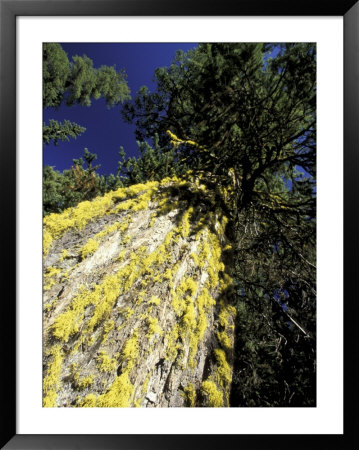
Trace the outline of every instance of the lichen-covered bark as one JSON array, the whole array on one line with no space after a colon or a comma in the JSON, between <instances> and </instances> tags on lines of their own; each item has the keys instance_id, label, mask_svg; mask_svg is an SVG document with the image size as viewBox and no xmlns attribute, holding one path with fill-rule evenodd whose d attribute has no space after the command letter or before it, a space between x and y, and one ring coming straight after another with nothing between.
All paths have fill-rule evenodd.
<instances>
[{"instance_id":1,"label":"lichen-covered bark","mask_svg":"<svg viewBox=\"0 0 359 450\"><path fill-rule=\"evenodd\" d=\"M232 285L230 257L231 247L225 235L226 218L216 203L216 196L197 180L180 180L173 178L117 190L89 202L85 202L59 215L52 214L44 219L44 333L43 337L44 359L43 404L47 407L146 407L229 406L229 393L231 384L235 309L230 304Z\"/></svg>"}]
</instances>

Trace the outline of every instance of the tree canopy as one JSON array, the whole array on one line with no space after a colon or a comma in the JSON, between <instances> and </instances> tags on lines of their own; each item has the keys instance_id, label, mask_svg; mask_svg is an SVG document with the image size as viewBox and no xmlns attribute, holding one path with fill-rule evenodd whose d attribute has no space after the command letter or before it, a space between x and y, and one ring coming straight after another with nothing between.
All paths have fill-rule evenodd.
<instances>
[{"instance_id":1,"label":"tree canopy","mask_svg":"<svg viewBox=\"0 0 359 450\"><path fill-rule=\"evenodd\" d=\"M58 43L43 43L43 108L57 108L61 105L72 106L76 104L89 107L92 101L100 98L104 98L109 108L130 99L130 91L126 79L125 70L116 71L115 66L102 66L98 68L94 68L92 60L85 55L73 57L73 61L69 61L66 53ZM43 179L43 211L45 215L51 212L59 212L84 200L88 200L109 190L122 185L118 176L110 175L99 176L96 172L97 167L91 167L91 161L98 156L85 149L85 159L88 168L83 168L84 162L82 158L73 160L74 166L62 173L49 166L44 166ZM68 120L60 122L51 118L48 124L43 123L43 143L47 145L51 143L58 145L58 141L67 141L71 138L75 139L87 130L83 126Z\"/></svg>"},{"instance_id":2,"label":"tree canopy","mask_svg":"<svg viewBox=\"0 0 359 450\"><path fill-rule=\"evenodd\" d=\"M93 61L85 55L81 56L74 56L72 62L70 62L65 51L62 48L60 44L54 43L43 43L43 107L58 107L63 103L69 106L77 104L90 107L92 99L104 98L108 107L116 105L130 99L130 91L126 81L126 73L122 70L117 72L115 66L102 66L97 69L93 67Z\"/></svg>"},{"instance_id":3,"label":"tree canopy","mask_svg":"<svg viewBox=\"0 0 359 450\"><path fill-rule=\"evenodd\" d=\"M87 129L73 122L66 120L62 123L52 119L49 119L49 125L43 124L43 142L46 144L50 144L51 141L57 146L59 141L69 141L69 137L75 138L83 133Z\"/></svg>"},{"instance_id":4,"label":"tree canopy","mask_svg":"<svg viewBox=\"0 0 359 450\"><path fill-rule=\"evenodd\" d=\"M316 46L310 43L256 44L204 43L186 53L180 51L168 67L158 68L155 73L157 87L153 93L146 87L141 88L134 99L125 101L122 112L124 120L135 125L140 153L138 158L126 158L122 149L116 174L102 180L96 177L90 162L86 169L80 159L67 176L75 180L82 170L84 183L77 184L78 192L94 195L116 186L133 184L175 175L197 177L216 195L217 203L230 219L226 232L232 243L231 256L235 277L235 291L231 300L237 309L236 350L231 406L314 406L316 401L316 91ZM86 104L100 92L113 104L115 97L106 94L105 84L96 84L98 75L80 76L81 71L91 73L91 65L86 59L76 60L69 65L57 46L48 48L55 62L46 69L44 79L51 79L51 70L56 71L51 90L44 81L44 96L54 107L62 102ZM49 169L51 184L59 181L58 175ZM97 190L87 191L94 176ZM55 188L53 195L55 205L59 205Z\"/></svg>"},{"instance_id":5,"label":"tree canopy","mask_svg":"<svg viewBox=\"0 0 359 450\"><path fill-rule=\"evenodd\" d=\"M183 163L213 186L223 185L227 194L221 205L230 213L234 263L236 274L236 299L238 311L237 353L233 397L234 404L242 406L315 405L315 338L316 282L315 253L316 231L315 219L316 131L316 57L315 44L204 44L186 53L179 52L171 65L156 70L157 90L151 93L146 87L141 88L133 102L126 103L123 110L124 119L136 125L136 135L139 140L151 140L156 134L164 154L176 150L176 156L172 158L174 170Z\"/></svg>"},{"instance_id":6,"label":"tree canopy","mask_svg":"<svg viewBox=\"0 0 359 450\"><path fill-rule=\"evenodd\" d=\"M70 106L77 104L90 107L93 99L104 98L108 108L131 99L130 92L126 79L125 70L116 71L115 66L102 66L98 68L93 68L93 61L85 55L81 56L75 55L70 63L66 53L58 43L43 43L43 107L48 108L52 107L57 108L63 104ZM53 141L56 146L59 140L68 141L70 137L75 138L83 133L86 129L79 125L66 120L63 124L55 120L50 120L49 125L43 124L43 140L46 145Z\"/></svg>"}]
</instances>

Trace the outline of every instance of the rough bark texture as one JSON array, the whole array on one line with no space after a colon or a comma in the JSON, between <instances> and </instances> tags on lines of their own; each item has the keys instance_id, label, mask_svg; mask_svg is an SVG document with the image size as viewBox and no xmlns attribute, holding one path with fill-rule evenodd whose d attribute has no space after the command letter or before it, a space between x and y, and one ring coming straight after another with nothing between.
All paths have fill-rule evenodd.
<instances>
[{"instance_id":1,"label":"rough bark texture","mask_svg":"<svg viewBox=\"0 0 359 450\"><path fill-rule=\"evenodd\" d=\"M226 219L216 201L216 193L208 189L197 180L180 180L172 178L122 189L83 203L60 214L51 214L44 219L44 310L43 321L44 407L171 407L194 406L228 406L232 371L235 309L230 304L232 284L230 259L231 249L225 233Z\"/></svg>"}]
</instances>

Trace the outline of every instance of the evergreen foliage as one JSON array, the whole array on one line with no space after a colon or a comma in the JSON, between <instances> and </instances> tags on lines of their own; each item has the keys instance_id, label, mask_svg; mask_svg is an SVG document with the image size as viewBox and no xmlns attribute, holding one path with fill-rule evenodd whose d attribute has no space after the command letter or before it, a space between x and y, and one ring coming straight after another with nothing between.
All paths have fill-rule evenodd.
<instances>
[{"instance_id":1,"label":"evergreen foliage","mask_svg":"<svg viewBox=\"0 0 359 450\"><path fill-rule=\"evenodd\" d=\"M237 339L237 352L232 399L232 406L315 406L316 292L315 244L316 240L315 209L316 139L316 54L314 44L201 44L198 48L185 53L179 51L171 66L156 70L157 92L142 88L133 102L126 103L122 112L125 120L136 125L136 135L139 140L151 139L156 133L161 147L171 144L176 152L175 161L180 161L207 178L207 182L223 186L229 194L222 204L230 213L234 263L236 274L236 302L238 310Z\"/></svg>"},{"instance_id":2,"label":"evergreen foliage","mask_svg":"<svg viewBox=\"0 0 359 450\"><path fill-rule=\"evenodd\" d=\"M67 81L71 71L67 55L60 45L56 43L43 43L43 107L57 107L61 104L66 87Z\"/></svg>"},{"instance_id":3,"label":"evergreen foliage","mask_svg":"<svg viewBox=\"0 0 359 450\"><path fill-rule=\"evenodd\" d=\"M160 147L157 133L154 137L154 143L153 147L146 141L143 142L137 141L138 148L140 153L139 157L126 158L125 152L122 146L119 153L120 159L118 165L117 174L121 175L122 182L126 185L130 185L150 181L159 181L167 177L175 175L180 176L185 175L189 168L189 166L180 161L176 152L171 145L167 145Z\"/></svg>"},{"instance_id":4,"label":"evergreen foliage","mask_svg":"<svg viewBox=\"0 0 359 450\"><path fill-rule=\"evenodd\" d=\"M92 99L104 98L108 108L130 99L130 91L126 81L126 75L123 69L117 72L114 66L102 66L97 69L93 67L93 61L85 55L81 56L74 56L71 63L68 58L66 53L58 43L43 43L43 107L48 108L53 107L57 108L62 104L69 106L77 104L84 106L91 106ZM49 125L43 125L43 142L49 144L52 140L56 145L59 140L68 141L70 137L75 138L86 130L80 125L66 121L62 124L54 120L50 120Z\"/></svg>"},{"instance_id":5,"label":"evergreen foliage","mask_svg":"<svg viewBox=\"0 0 359 450\"><path fill-rule=\"evenodd\" d=\"M90 107L92 99L98 99L102 97L106 100L106 104L110 107L130 99L130 92L126 80L126 75L124 71L116 71L115 67L105 66L95 69L92 60L85 55L81 56L74 56L71 63L66 54L59 43L43 43L43 107L59 107L63 102L70 106L77 104Z\"/></svg>"},{"instance_id":6,"label":"evergreen foliage","mask_svg":"<svg viewBox=\"0 0 359 450\"><path fill-rule=\"evenodd\" d=\"M100 175L96 172L100 165L92 166L92 162L97 158L97 154L91 153L88 149L84 149L84 156L78 159L73 159L73 165L70 169L65 170L61 173L50 166L44 166L43 175L43 214L46 215L53 212L61 212L70 207L76 206L79 202L92 199L105 193L123 186L123 184L118 176L110 175Z\"/></svg>"},{"instance_id":7,"label":"evergreen foliage","mask_svg":"<svg viewBox=\"0 0 359 450\"><path fill-rule=\"evenodd\" d=\"M98 69L94 68L92 60L86 56L74 56L71 63L68 58L66 53L58 43L43 43L43 108L57 108L62 104L69 106L76 104L84 106L91 106L92 99L104 98L108 108L130 99L130 91L126 81L126 73L122 70L117 72L114 66L102 66ZM100 176L95 172L99 166L93 168L90 163L98 157L85 149L84 159L73 159L74 166L62 173L49 166L44 166L43 177L43 211L45 215L51 212L60 212L69 207L75 206L81 201L91 199L99 195L122 186L119 177L112 174ZM87 129L77 124L66 120L62 123L51 118L48 124L43 123L43 144L53 143L57 145L59 141L68 141L81 135ZM82 166L86 161L87 167Z\"/></svg>"},{"instance_id":8,"label":"evergreen foliage","mask_svg":"<svg viewBox=\"0 0 359 450\"><path fill-rule=\"evenodd\" d=\"M87 129L73 122L66 120L62 123L52 119L51 118L47 126L44 122L43 127L43 140L46 145L52 142L56 145L58 145L58 141L69 141L69 137L76 139L76 137L81 135Z\"/></svg>"},{"instance_id":9,"label":"evergreen foliage","mask_svg":"<svg viewBox=\"0 0 359 450\"><path fill-rule=\"evenodd\" d=\"M316 52L314 44L222 44L202 44L186 53L178 52L172 64L156 70L157 89L153 93L143 86L133 101L127 101L122 109L125 121L135 124L140 156L127 159L122 148L116 175L99 177L93 164L93 154L85 153L84 159L74 160L74 166L61 174L49 166L44 169L44 213L59 211L112 189L175 175L183 175L190 170L211 190L216 192L218 203L230 218L226 233L233 243L231 256L235 273L235 294L232 302L237 307L236 352L231 400L231 406L316 406L316 157ZM114 96L107 91L108 81L114 79L112 71L106 72L106 83L97 83L99 71L94 76L89 59L77 57L72 64L67 64L64 55L56 45L50 43L44 58L53 62L44 64L44 106L57 106L63 101L88 105L91 99L103 95L111 106L120 98L119 93Z\"/></svg>"}]
</instances>

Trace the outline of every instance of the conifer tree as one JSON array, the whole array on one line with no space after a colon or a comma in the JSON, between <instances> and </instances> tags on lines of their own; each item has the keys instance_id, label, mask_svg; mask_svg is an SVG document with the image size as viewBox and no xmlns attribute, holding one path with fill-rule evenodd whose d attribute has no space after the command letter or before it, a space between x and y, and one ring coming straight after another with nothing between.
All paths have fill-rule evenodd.
<instances>
[{"instance_id":1,"label":"conifer tree","mask_svg":"<svg viewBox=\"0 0 359 450\"><path fill-rule=\"evenodd\" d=\"M97 159L97 155L85 148L83 157L73 159L73 166L69 169L62 172L56 171L52 166L45 166L43 173L43 211L44 215L54 212L61 212L70 207L76 206L79 202L92 199L99 195L109 191L110 190L116 188L116 181L120 188L120 181L113 176L99 176L97 172L100 165L92 166L93 161Z\"/></svg>"},{"instance_id":2,"label":"conifer tree","mask_svg":"<svg viewBox=\"0 0 359 450\"><path fill-rule=\"evenodd\" d=\"M116 71L115 66L102 66L98 68L93 68L93 61L85 55L81 56L76 55L70 63L66 53L58 43L43 43L43 108L57 107L63 104L70 106L77 104L84 106L91 106L92 99L104 98L109 108L130 99L130 91L126 81L126 75L124 71ZM65 120L64 124L51 120L49 124L43 126L43 141L47 144L52 140L57 143L57 136L62 140L68 140L68 137L75 137L86 131L83 127Z\"/></svg>"},{"instance_id":3,"label":"conifer tree","mask_svg":"<svg viewBox=\"0 0 359 450\"><path fill-rule=\"evenodd\" d=\"M126 81L126 75L124 71L116 71L115 66L102 66L97 69L93 67L93 61L85 55L81 56L74 56L72 63L69 60L66 53L58 43L43 43L43 107L57 107L64 103L71 106L77 103L81 105L90 106L92 99L104 98L109 107L113 106L130 99L130 91Z\"/></svg>"},{"instance_id":4,"label":"conifer tree","mask_svg":"<svg viewBox=\"0 0 359 450\"><path fill-rule=\"evenodd\" d=\"M162 147L159 144L159 136L155 134L152 147L147 141L137 141L137 145L139 150L140 155L137 157L126 158L124 150L122 146L119 153L120 159L118 163L117 173L121 176L122 182L127 185L146 182L147 181L159 181L167 177L175 175L179 176L183 175L189 170L189 166L181 162L172 146L168 144Z\"/></svg>"},{"instance_id":5,"label":"conifer tree","mask_svg":"<svg viewBox=\"0 0 359 450\"><path fill-rule=\"evenodd\" d=\"M66 120L62 123L56 120L50 119L48 126L44 122L43 127L43 140L45 144L50 144L51 141L56 145L58 145L58 141L70 141L69 137L76 139L76 137L81 135L86 129L75 123L70 121Z\"/></svg>"},{"instance_id":6,"label":"conifer tree","mask_svg":"<svg viewBox=\"0 0 359 450\"><path fill-rule=\"evenodd\" d=\"M142 141L152 139L157 134L160 147L165 148L171 145L175 152L174 161L180 161L205 180L209 189L224 188L227 196L218 200L232 218L228 231L233 242L233 262L236 272L236 294L233 300L238 309L237 338L237 354L232 396L232 406L315 406L316 290L316 221L315 181L316 171L316 53L314 44L287 44L203 44L187 53L179 52L171 65L156 70L157 90L153 92L141 87L135 100L124 105L123 117L136 125L136 137ZM152 161L145 166L151 168Z\"/></svg>"},{"instance_id":7,"label":"conifer tree","mask_svg":"<svg viewBox=\"0 0 359 450\"><path fill-rule=\"evenodd\" d=\"M74 56L70 62L66 53L58 43L43 43L43 108L57 108L63 104L70 106L77 104L84 106L90 106L93 99L104 98L109 108L130 99L130 91L126 81L126 75L124 71L116 71L115 67L105 66L94 68L92 60L86 56ZM122 184L119 177L104 176L100 177L96 172L98 167L92 167L91 163L97 156L85 150L84 159L75 160L72 168L61 173L48 166L44 166L43 179L43 206L44 214L51 212L59 212L84 200L92 198ZM68 141L81 135L86 129L82 126L68 120L61 122L51 119L48 124L43 123L43 144L53 143L57 145L59 141ZM84 162L88 163L87 168L83 167Z\"/></svg>"}]
</instances>

